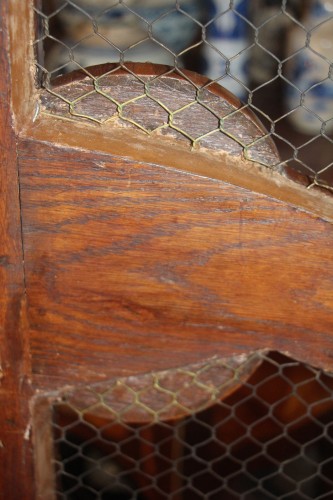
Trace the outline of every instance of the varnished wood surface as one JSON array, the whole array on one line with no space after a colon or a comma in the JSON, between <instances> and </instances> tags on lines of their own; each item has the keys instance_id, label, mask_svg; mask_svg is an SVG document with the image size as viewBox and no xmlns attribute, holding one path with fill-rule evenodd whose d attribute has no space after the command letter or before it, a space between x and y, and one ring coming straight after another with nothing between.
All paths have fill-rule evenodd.
<instances>
[{"instance_id":1,"label":"varnished wood surface","mask_svg":"<svg viewBox=\"0 0 333 500\"><path fill-rule=\"evenodd\" d=\"M216 354L225 356L265 348L281 350L301 360L331 369L333 349L332 337L333 231L332 225L276 200L224 183L156 165L140 163L117 157L54 147L34 141L21 141L19 152L27 293L34 376L36 385L59 387L64 384L105 379L114 376L164 369L199 361Z\"/></svg>"},{"instance_id":2,"label":"varnished wood surface","mask_svg":"<svg viewBox=\"0 0 333 500\"><path fill-rule=\"evenodd\" d=\"M106 135L99 129L71 122L68 126L41 116L32 123L37 102L30 65L31 58L32 2L3 1L0 6L0 56L2 71L0 75L0 158L1 214L0 267L2 292L0 298L1 405L0 422L0 490L6 499L34 498L34 477L31 459L30 382L31 376L29 352L31 338L34 388L45 390L177 366L201 361L215 354L228 355L265 347L278 349L332 371L332 225L286 205L285 194L282 202L220 182L219 157L206 157L203 168L196 171L212 179L194 175L197 164L188 166L190 156L174 154L169 165L162 147L143 152L150 161L138 162L139 149L150 148L144 141L126 145L129 153L122 157L125 134L115 131L116 143L109 131ZM15 143L9 108L11 88L16 128L22 138L19 145L28 313L25 318L25 295ZM303 192L302 205L330 218L331 210L311 193L305 200ZM9 3L11 10L12 82L7 52L7 24ZM279 198L279 181L274 180L275 194ZM35 429L37 433L40 414L36 415ZM181 167L193 173L176 171Z\"/></svg>"},{"instance_id":3,"label":"varnished wood surface","mask_svg":"<svg viewBox=\"0 0 333 500\"><path fill-rule=\"evenodd\" d=\"M10 96L11 84L9 71L7 18L8 14L8 1L0 2L0 174L0 336L0 497L4 499L34 499L34 484L32 467L30 421L28 404L30 373L27 338L23 336L22 325L24 324L25 306L22 246L20 223L19 193L15 138L13 132L10 107Z\"/></svg>"},{"instance_id":4,"label":"varnished wood surface","mask_svg":"<svg viewBox=\"0 0 333 500\"><path fill-rule=\"evenodd\" d=\"M248 189L255 192L264 194L304 209L325 219L333 222L333 196L329 195L328 191L323 192L316 189L306 189L309 181L291 169L287 169L286 176L253 162L228 154L224 151L217 152L212 150L191 149L182 142L171 139L165 136L156 137L134 129L119 127L102 127L86 123L69 121L41 114L25 134L21 134L21 138L29 138L80 151L94 151L107 154L115 155L142 162L155 163L195 174L202 175L211 179L220 180Z\"/></svg>"}]
</instances>

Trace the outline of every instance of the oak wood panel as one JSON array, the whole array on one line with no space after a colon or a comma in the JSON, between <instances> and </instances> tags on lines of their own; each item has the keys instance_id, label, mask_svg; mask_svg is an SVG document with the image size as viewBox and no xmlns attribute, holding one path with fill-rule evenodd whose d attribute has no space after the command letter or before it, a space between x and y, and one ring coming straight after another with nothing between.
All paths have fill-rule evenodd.
<instances>
[{"instance_id":1,"label":"oak wood panel","mask_svg":"<svg viewBox=\"0 0 333 500\"><path fill-rule=\"evenodd\" d=\"M157 165L132 161L121 157L57 147L27 140L19 144L27 291L35 384L46 387L59 387L63 384L102 380L109 377L169 368L203 360L215 354L224 356L264 348L281 350L299 359L331 369L332 365L332 346L333 229L331 224L277 200L225 183Z\"/></svg>"},{"instance_id":2,"label":"oak wood panel","mask_svg":"<svg viewBox=\"0 0 333 500\"><path fill-rule=\"evenodd\" d=\"M93 143L101 130L90 132L88 126L81 128L82 135L76 139L77 124L45 130L50 121L40 119L31 127L36 98L30 66L31 54L32 2L3 1L0 6L0 47L2 72L0 76L0 158L1 214L0 265L2 292L0 298L0 343L2 370L1 378L0 453L1 460L0 489L5 498L34 498L34 479L31 458L29 398L30 392L29 334L32 334L33 376L35 386L47 389L71 383L78 383L201 361L216 353L227 355L266 346L281 349L300 358L331 369L332 234L330 225L276 201L226 184L150 164L143 164L123 158L113 158L97 153L81 153L31 141L21 141L22 194L29 307L29 329L26 322L15 145L9 107L9 89L13 88L13 104L17 129L26 136L37 134L45 140L76 143L81 148ZM11 7L12 82L4 48L7 44L8 3ZM216 161L208 157L203 171L208 172L207 163ZM113 143L107 133L105 142ZM317 200L310 193L312 204Z\"/></svg>"},{"instance_id":3,"label":"oak wood panel","mask_svg":"<svg viewBox=\"0 0 333 500\"><path fill-rule=\"evenodd\" d=\"M10 108L11 86L8 46L8 26L7 26L9 2L4 1L0 3L0 173L0 284L1 288L0 299L0 464L0 497L7 499L34 499L34 486L29 425L30 420L28 402L30 391L30 367L27 338L24 331L25 302L22 245L20 219L18 176L15 139Z\"/></svg>"}]
</instances>

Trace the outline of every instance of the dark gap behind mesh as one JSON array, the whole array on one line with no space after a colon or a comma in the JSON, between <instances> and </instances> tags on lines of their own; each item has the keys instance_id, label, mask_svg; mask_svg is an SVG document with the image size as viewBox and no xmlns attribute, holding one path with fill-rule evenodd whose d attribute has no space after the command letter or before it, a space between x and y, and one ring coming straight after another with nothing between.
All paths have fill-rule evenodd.
<instances>
[{"instance_id":1,"label":"dark gap behind mesh","mask_svg":"<svg viewBox=\"0 0 333 500\"><path fill-rule=\"evenodd\" d=\"M245 383L223 400L202 411L174 420L137 424L117 420L101 426L87 422L77 413L63 404L54 406L54 429L58 485L58 497L70 500L101 499L136 499L140 500L169 499L225 499L244 498L248 500L280 498L292 500L330 498L333 485L333 401L332 397L333 377L278 353L271 353L262 358L261 364Z\"/></svg>"}]
</instances>

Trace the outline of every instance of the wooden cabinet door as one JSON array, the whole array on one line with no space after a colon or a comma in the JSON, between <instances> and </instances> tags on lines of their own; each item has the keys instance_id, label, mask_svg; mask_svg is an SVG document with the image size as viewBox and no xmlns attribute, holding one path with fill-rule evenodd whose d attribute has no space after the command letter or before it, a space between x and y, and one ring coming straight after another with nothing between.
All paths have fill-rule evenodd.
<instances>
[{"instance_id":1,"label":"wooden cabinet door","mask_svg":"<svg viewBox=\"0 0 333 500\"><path fill-rule=\"evenodd\" d=\"M74 93L90 84L80 72L59 81L52 94L36 89L30 72L32 8L29 2L1 2L1 51L2 71L0 77L1 115L1 239L0 266L3 292L1 296L1 425L2 487L6 498L36 498L34 447L43 442L38 435L38 414L32 409L40 394L60 393L64 387L108 380L115 377L128 377L202 362L214 356L225 358L260 350L276 350L329 371L332 367L332 310L333 204L331 196L308 189L286 171L280 172L261 165L266 157L272 165L278 161L273 143L265 139L244 156L244 148L233 137L236 133L265 133L252 114L241 108L226 137L207 135L205 144L197 144L195 134L205 137L205 124L218 117L209 107L240 106L231 96L215 87L210 87L209 102L195 102L172 122L167 132L151 133L165 112L156 99L143 99L120 117L128 123L95 124L105 112L105 102L98 104L101 94L90 94L79 102L70 116L54 97L55 93ZM198 87L206 81L192 74L169 74L160 66L128 65L127 69L111 73L111 80L104 83L103 92L132 81L134 72L140 80L160 74L156 88L157 96L172 91L184 99L191 78ZM18 6L29 21L23 27L14 8ZM95 68L95 78L110 72L110 67ZM38 481L44 480L40 467Z\"/></svg>"}]
</instances>

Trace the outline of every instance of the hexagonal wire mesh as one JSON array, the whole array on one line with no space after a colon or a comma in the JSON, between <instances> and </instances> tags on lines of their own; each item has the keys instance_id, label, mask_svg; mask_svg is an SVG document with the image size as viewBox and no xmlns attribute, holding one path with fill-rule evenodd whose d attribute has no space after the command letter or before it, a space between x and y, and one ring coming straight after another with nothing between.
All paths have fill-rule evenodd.
<instances>
[{"instance_id":1,"label":"hexagonal wire mesh","mask_svg":"<svg viewBox=\"0 0 333 500\"><path fill-rule=\"evenodd\" d=\"M285 164L309 176L309 185L333 186L332 140L333 126L333 82L332 78L333 16L333 0L232 0L38 0L36 8L37 34L35 45L38 52L37 65L42 85L47 91L49 97L43 96L44 111L72 119L88 119L103 125L118 118L124 125L138 128L149 134L161 131L181 135L189 140L192 145L200 147L215 134L235 139L225 124L227 118L246 108L254 110L268 129L258 137L242 138L236 136L236 141L252 160L250 152L266 137L272 137L278 147L281 159L274 162L259 161L272 168L280 169ZM222 112L203 101L202 92L210 90L211 84L207 81L199 83L184 68L200 72L238 95L243 101ZM174 71L193 89L191 95L172 106L167 95L154 95L153 88L156 81ZM193 106L199 106L202 112L211 114L210 126L193 134L184 124L177 124L177 116ZM111 76L119 67L131 78L132 90L126 96L106 91L102 79ZM54 84L54 77L78 69L86 75L85 84L74 92ZM147 61L169 65L161 74L144 78L136 73L127 61ZM159 118L152 124L141 123L135 114L138 105L149 106L150 102ZM113 69L109 67L96 75L89 66L107 62L115 62ZM92 110L99 104L103 112L96 115Z\"/></svg>"},{"instance_id":2,"label":"hexagonal wire mesh","mask_svg":"<svg viewBox=\"0 0 333 500\"><path fill-rule=\"evenodd\" d=\"M332 499L333 481L333 376L275 352L258 352L248 356L239 356L226 360L214 358L205 363L162 372L110 381L64 393L53 406L53 427L58 498L75 499L172 499L251 500L288 499Z\"/></svg>"}]
</instances>

